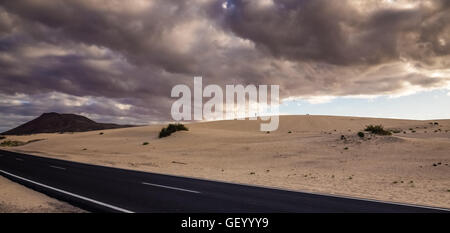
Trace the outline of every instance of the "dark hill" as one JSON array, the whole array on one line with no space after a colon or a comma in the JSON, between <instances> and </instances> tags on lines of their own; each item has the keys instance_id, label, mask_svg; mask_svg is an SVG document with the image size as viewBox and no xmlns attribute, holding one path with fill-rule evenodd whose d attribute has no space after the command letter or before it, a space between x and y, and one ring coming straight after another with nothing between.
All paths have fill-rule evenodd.
<instances>
[{"instance_id":1,"label":"dark hill","mask_svg":"<svg viewBox=\"0 0 450 233\"><path fill-rule=\"evenodd\" d=\"M6 132L2 133L2 135L24 135L42 133L53 133L76 132L82 132L96 130L114 129L117 128L134 127L131 125L121 125L105 123L98 123L83 116L74 114L45 113L33 120L32 120Z\"/></svg>"}]
</instances>

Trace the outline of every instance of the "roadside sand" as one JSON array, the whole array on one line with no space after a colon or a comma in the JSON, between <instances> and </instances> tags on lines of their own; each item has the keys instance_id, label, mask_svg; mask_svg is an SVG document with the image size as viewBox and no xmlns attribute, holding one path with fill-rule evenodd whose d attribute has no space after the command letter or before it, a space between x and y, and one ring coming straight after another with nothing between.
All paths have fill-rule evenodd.
<instances>
[{"instance_id":1,"label":"roadside sand","mask_svg":"<svg viewBox=\"0 0 450 233\"><path fill-rule=\"evenodd\" d=\"M450 120L419 121L371 118L320 116L310 116L281 116L279 130L269 133L259 131L259 121L242 120L209 122L188 124L189 131L176 133L169 137L161 139L156 138L162 125L67 134L42 134L26 136L8 136L8 139L24 141L36 139L46 139L21 146L8 149L16 151L62 159L116 167L242 183L276 187L304 191L344 195L390 201L434 206L450 208ZM370 140L362 140L356 134L369 124L381 124L388 128L394 128L402 131L391 136L372 136ZM345 136L346 140L341 140L341 135ZM438 121L438 125L429 123Z\"/></svg>"},{"instance_id":2,"label":"roadside sand","mask_svg":"<svg viewBox=\"0 0 450 233\"><path fill-rule=\"evenodd\" d=\"M0 213L71 213L75 212L79 213L84 211L68 204L67 203L56 200L45 195L27 188L19 184L13 182L1 176L0 177Z\"/></svg>"}]
</instances>

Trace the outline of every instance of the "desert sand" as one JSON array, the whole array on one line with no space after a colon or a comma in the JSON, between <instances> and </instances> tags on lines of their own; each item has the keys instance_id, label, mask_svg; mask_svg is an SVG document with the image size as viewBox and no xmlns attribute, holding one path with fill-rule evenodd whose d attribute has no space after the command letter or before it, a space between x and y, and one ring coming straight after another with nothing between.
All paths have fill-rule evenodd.
<instances>
[{"instance_id":1,"label":"desert sand","mask_svg":"<svg viewBox=\"0 0 450 233\"><path fill-rule=\"evenodd\" d=\"M158 139L158 133L163 125L154 125L132 128L118 129L68 134L40 134L25 136L8 136L7 139L25 141L37 139L46 139L22 146L6 148L10 150L67 160L138 170L273 187L302 191L358 197L387 201L450 208L450 120L431 120L423 121L369 118L301 115L303 116L281 116L279 130L269 133L259 131L259 121L242 120L207 122L187 124L189 131L177 132L169 137ZM381 124L386 128L400 131L390 136L373 136L366 134L363 140L356 134L370 124Z\"/></svg>"},{"instance_id":2,"label":"desert sand","mask_svg":"<svg viewBox=\"0 0 450 233\"><path fill-rule=\"evenodd\" d=\"M72 213L74 212L79 213L86 212L82 210L72 206L68 204L49 197L45 195L27 188L19 184L13 182L5 178L0 176L0 213Z\"/></svg>"}]
</instances>

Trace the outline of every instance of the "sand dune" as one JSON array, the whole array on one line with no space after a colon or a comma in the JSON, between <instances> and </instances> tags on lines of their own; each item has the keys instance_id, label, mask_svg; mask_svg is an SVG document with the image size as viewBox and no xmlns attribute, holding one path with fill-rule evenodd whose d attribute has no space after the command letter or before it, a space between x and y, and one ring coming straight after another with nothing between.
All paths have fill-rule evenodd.
<instances>
[{"instance_id":1,"label":"sand dune","mask_svg":"<svg viewBox=\"0 0 450 233\"><path fill-rule=\"evenodd\" d=\"M388 119L325 116L281 116L279 130L269 133L259 131L259 122L246 120L207 122L188 124L189 131L176 133L169 137L161 139L157 138L161 125L66 134L41 134L26 136L8 136L8 139L26 141L36 139L46 139L22 146L8 149L44 156L109 166L243 183L277 187L298 190L345 195L450 208L450 120L421 121ZM401 132L388 136L368 136L363 140L355 134L369 124L383 124L385 128L396 129ZM346 140L340 139L343 134Z\"/></svg>"}]
</instances>

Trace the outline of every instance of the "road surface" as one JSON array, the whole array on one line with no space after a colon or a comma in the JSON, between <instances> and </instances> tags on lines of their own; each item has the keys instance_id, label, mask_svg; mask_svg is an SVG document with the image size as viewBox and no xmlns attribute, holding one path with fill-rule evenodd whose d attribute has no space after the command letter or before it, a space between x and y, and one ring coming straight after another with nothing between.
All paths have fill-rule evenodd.
<instances>
[{"instance_id":1,"label":"road surface","mask_svg":"<svg viewBox=\"0 0 450 233\"><path fill-rule=\"evenodd\" d=\"M241 213L305 213L327 212L325 213L394 212L408 213L413 212L443 212L449 210L433 208L398 204L351 198L291 191L212 181L199 179L151 173L99 166L41 157L0 150L0 175L56 198L94 212L123 212L127 213L138 212L182 212Z\"/></svg>"}]
</instances>

